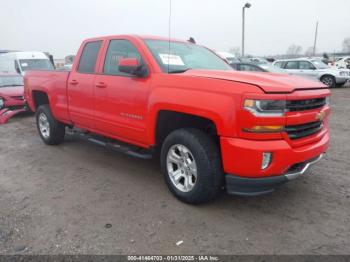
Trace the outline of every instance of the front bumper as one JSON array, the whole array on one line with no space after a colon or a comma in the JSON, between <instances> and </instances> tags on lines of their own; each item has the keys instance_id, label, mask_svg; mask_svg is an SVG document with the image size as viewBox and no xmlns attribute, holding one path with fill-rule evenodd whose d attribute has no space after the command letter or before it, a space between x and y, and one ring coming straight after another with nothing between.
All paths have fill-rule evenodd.
<instances>
[{"instance_id":1,"label":"front bumper","mask_svg":"<svg viewBox=\"0 0 350 262\"><path fill-rule=\"evenodd\" d=\"M253 140L237 138L231 138L221 137L220 140L221 151L223 167L225 173L246 178L265 178L273 176L278 176L286 173L290 167L298 163L302 163L309 159L312 159L326 152L328 148L329 140L329 133L328 128L324 128L321 132L309 137L300 139L296 145L295 142L288 142L284 139L278 140ZM261 169L262 160L264 151L272 153L272 160L270 165L265 169Z\"/></svg>"},{"instance_id":2,"label":"front bumper","mask_svg":"<svg viewBox=\"0 0 350 262\"><path fill-rule=\"evenodd\" d=\"M336 83L338 84L342 84L348 82L346 81L350 81L350 76L336 76Z\"/></svg>"},{"instance_id":3,"label":"front bumper","mask_svg":"<svg viewBox=\"0 0 350 262\"><path fill-rule=\"evenodd\" d=\"M275 188L291 180L293 180L302 175L314 164L321 160L324 154L322 154L314 158L294 165L284 174L279 176L266 177L262 178L247 178L229 175L226 175L226 188L228 193L230 194L246 196L254 196L271 193L275 190Z\"/></svg>"}]
</instances>

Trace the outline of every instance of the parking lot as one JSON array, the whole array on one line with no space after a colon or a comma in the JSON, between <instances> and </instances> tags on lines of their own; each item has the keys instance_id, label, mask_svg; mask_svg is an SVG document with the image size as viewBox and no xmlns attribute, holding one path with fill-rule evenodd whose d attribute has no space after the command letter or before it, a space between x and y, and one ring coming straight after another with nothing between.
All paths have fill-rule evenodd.
<instances>
[{"instance_id":1,"label":"parking lot","mask_svg":"<svg viewBox=\"0 0 350 262\"><path fill-rule=\"evenodd\" d=\"M59 146L46 146L38 136L33 116L18 116L0 128L0 254L134 254L195 254L350 254L350 248L350 158L349 128L350 87L332 89L331 145L326 157L306 175L284 186L271 195L249 198L224 195L214 202L199 206L192 206L181 203L170 194L163 180L157 160L150 161L135 159L67 136L65 143Z\"/></svg>"}]
</instances>

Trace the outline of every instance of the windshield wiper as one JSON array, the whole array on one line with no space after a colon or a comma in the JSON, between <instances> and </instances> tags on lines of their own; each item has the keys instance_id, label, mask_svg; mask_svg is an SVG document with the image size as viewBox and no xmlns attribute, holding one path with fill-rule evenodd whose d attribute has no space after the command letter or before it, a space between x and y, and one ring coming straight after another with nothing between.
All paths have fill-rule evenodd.
<instances>
[{"instance_id":1,"label":"windshield wiper","mask_svg":"<svg viewBox=\"0 0 350 262\"><path fill-rule=\"evenodd\" d=\"M179 73L183 73L193 68L184 68L186 69L172 70L168 71L169 74Z\"/></svg>"}]
</instances>

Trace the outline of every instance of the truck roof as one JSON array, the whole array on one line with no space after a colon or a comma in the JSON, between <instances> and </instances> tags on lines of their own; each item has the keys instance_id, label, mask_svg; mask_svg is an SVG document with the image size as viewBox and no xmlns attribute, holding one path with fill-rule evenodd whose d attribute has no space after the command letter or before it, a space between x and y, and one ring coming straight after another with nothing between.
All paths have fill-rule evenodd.
<instances>
[{"instance_id":1,"label":"truck roof","mask_svg":"<svg viewBox=\"0 0 350 262\"><path fill-rule=\"evenodd\" d=\"M144 40L156 40L169 41L169 38L167 37L158 36L150 35L139 35L134 34L130 35L110 35L99 37L91 38L84 40L88 42L93 41L106 39L115 38L124 38L122 37L129 38L134 38ZM180 39L178 39L170 38L170 41L177 42L179 42L190 43L190 42Z\"/></svg>"}]
</instances>

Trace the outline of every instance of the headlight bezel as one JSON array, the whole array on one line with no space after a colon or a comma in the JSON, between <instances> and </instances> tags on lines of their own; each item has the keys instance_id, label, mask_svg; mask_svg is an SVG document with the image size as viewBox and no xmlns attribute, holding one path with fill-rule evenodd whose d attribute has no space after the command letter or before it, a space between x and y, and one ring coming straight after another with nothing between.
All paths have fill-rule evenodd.
<instances>
[{"instance_id":1,"label":"headlight bezel","mask_svg":"<svg viewBox=\"0 0 350 262\"><path fill-rule=\"evenodd\" d=\"M244 101L243 108L251 113L255 116L260 117L282 117L285 115L286 109L286 100L282 99L245 99Z\"/></svg>"}]
</instances>

